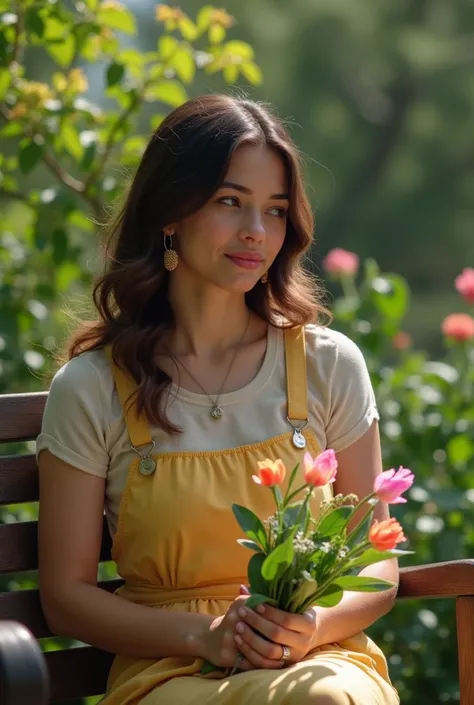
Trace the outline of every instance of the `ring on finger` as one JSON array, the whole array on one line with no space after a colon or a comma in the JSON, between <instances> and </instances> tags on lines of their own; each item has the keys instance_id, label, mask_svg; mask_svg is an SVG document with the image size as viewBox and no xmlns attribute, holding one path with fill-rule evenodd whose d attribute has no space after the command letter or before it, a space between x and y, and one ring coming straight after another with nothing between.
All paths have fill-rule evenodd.
<instances>
[{"instance_id":1,"label":"ring on finger","mask_svg":"<svg viewBox=\"0 0 474 705\"><path fill-rule=\"evenodd\" d=\"M291 653L289 647L285 645L282 645L282 656L280 662L280 668L284 668L287 664L287 662L290 657Z\"/></svg>"}]
</instances>

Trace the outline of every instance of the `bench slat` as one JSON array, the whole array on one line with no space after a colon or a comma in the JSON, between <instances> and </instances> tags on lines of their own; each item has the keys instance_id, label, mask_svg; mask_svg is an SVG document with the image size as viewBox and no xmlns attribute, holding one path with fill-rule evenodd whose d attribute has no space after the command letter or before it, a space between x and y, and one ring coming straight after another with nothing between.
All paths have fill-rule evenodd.
<instances>
[{"instance_id":1,"label":"bench slat","mask_svg":"<svg viewBox=\"0 0 474 705\"><path fill-rule=\"evenodd\" d=\"M51 703L56 703L70 699L97 695L101 695L105 692L108 673L114 657L109 653L90 647L81 647L62 651L47 652L45 655L51 681Z\"/></svg>"},{"instance_id":2,"label":"bench slat","mask_svg":"<svg viewBox=\"0 0 474 705\"><path fill-rule=\"evenodd\" d=\"M37 524L36 520L30 522L22 522L0 525L0 574L20 572L38 569ZM100 561L110 560L111 542L106 520L104 516Z\"/></svg>"},{"instance_id":3,"label":"bench slat","mask_svg":"<svg viewBox=\"0 0 474 705\"><path fill-rule=\"evenodd\" d=\"M14 442L35 439L40 432L42 415L48 394L48 392L39 392L37 393L28 393L20 394L0 395L0 442Z\"/></svg>"},{"instance_id":4,"label":"bench slat","mask_svg":"<svg viewBox=\"0 0 474 705\"><path fill-rule=\"evenodd\" d=\"M19 622L28 628L37 639L54 636L46 623L42 610L38 590L22 590L19 591L0 593L0 620L11 620ZM99 587L109 592L113 592L124 582L119 579L101 581L98 583Z\"/></svg>"},{"instance_id":5,"label":"bench slat","mask_svg":"<svg viewBox=\"0 0 474 705\"><path fill-rule=\"evenodd\" d=\"M452 598L460 596L474 596L474 559L463 559L437 563L406 567L400 569L400 582L398 594L398 598Z\"/></svg>"},{"instance_id":6,"label":"bench slat","mask_svg":"<svg viewBox=\"0 0 474 705\"><path fill-rule=\"evenodd\" d=\"M0 456L0 505L34 502L39 500L39 477L35 454L25 454L13 456Z\"/></svg>"}]
</instances>

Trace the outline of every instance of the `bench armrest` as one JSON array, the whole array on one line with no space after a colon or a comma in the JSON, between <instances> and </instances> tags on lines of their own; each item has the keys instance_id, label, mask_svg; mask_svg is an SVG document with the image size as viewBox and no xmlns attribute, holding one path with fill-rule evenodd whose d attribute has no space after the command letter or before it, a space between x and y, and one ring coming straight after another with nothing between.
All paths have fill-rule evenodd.
<instances>
[{"instance_id":1,"label":"bench armrest","mask_svg":"<svg viewBox=\"0 0 474 705\"><path fill-rule=\"evenodd\" d=\"M45 660L36 640L28 629L18 622L10 621L0 621L0 702L4 705L46 705L49 699L49 680Z\"/></svg>"},{"instance_id":2,"label":"bench armrest","mask_svg":"<svg viewBox=\"0 0 474 705\"><path fill-rule=\"evenodd\" d=\"M400 583L398 593L398 598L454 598L462 596L474 596L474 559L466 559L402 568L400 570Z\"/></svg>"}]
</instances>

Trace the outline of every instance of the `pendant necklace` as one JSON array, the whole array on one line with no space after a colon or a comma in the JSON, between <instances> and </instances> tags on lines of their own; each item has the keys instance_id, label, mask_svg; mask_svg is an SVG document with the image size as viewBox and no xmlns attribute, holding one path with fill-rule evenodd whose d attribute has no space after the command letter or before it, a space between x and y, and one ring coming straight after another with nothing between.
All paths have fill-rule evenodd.
<instances>
[{"instance_id":1,"label":"pendant necklace","mask_svg":"<svg viewBox=\"0 0 474 705\"><path fill-rule=\"evenodd\" d=\"M248 328L250 321L250 310L249 313L246 326L243 332L238 344L235 349L234 354L219 392L216 398L214 400L211 396L196 378L188 369L180 359L176 357L174 358L183 368L186 372L207 396L210 399L212 406L209 413L213 420L220 420L223 415L223 410L219 403L220 398L223 392L225 385L236 359L238 351L242 343Z\"/></svg>"}]
</instances>

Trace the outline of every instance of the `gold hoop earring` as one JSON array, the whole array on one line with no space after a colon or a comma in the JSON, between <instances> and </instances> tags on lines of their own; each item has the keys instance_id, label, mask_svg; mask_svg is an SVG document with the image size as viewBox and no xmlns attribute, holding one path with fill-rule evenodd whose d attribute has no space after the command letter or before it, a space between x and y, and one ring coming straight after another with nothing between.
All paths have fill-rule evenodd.
<instances>
[{"instance_id":1,"label":"gold hoop earring","mask_svg":"<svg viewBox=\"0 0 474 705\"><path fill-rule=\"evenodd\" d=\"M178 265L179 258L177 252L173 248L172 236L175 232L164 231L164 266L167 271L171 271L175 270ZM167 238L169 238L169 247L168 245Z\"/></svg>"},{"instance_id":2,"label":"gold hoop earring","mask_svg":"<svg viewBox=\"0 0 474 705\"><path fill-rule=\"evenodd\" d=\"M265 284L268 282L268 272L266 272L262 275L261 280L261 281L264 285Z\"/></svg>"}]
</instances>

